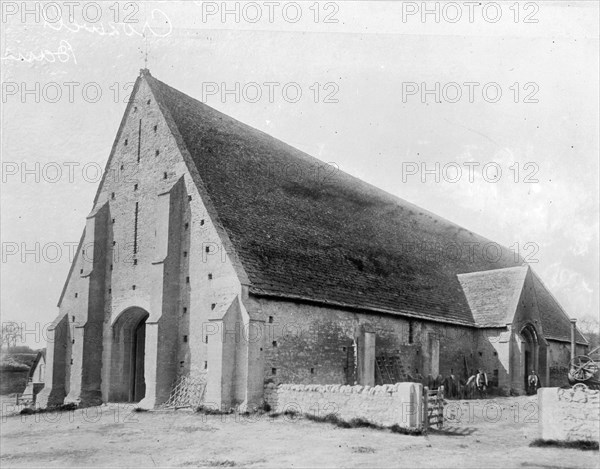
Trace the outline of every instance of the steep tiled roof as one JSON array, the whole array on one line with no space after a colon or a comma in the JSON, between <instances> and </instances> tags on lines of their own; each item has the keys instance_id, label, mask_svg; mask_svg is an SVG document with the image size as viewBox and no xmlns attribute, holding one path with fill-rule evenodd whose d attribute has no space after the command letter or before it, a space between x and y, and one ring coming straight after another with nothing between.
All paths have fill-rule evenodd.
<instances>
[{"instance_id":1,"label":"steep tiled roof","mask_svg":"<svg viewBox=\"0 0 600 469\"><path fill-rule=\"evenodd\" d=\"M161 82L146 73L145 77L168 121L175 125L197 169L203 186L247 274L251 293L304 299L368 310L375 310L467 325L476 325L456 274L507 268L522 264L507 248L501 248L501 258L496 261L483 258L481 249L471 249L469 243L485 244L489 241L448 221L340 171L326 177L316 171L322 162L266 134L223 114ZM436 247L447 247L445 252L435 251ZM449 246L462 247L459 251Z\"/></svg>"},{"instance_id":2,"label":"steep tiled roof","mask_svg":"<svg viewBox=\"0 0 600 469\"><path fill-rule=\"evenodd\" d=\"M464 291L475 321L480 327L496 327L505 325L512 322L528 270L527 266L516 267L459 275L458 277Z\"/></svg>"},{"instance_id":3,"label":"steep tiled roof","mask_svg":"<svg viewBox=\"0 0 600 469\"><path fill-rule=\"evenodd\" d=\"M532 271L537 304L540 314L544 336L548 339L570 342L570 332L571 324L568 316L557 301L536 274ZM582 344L587 344L587 342L578 329L576 335L576 342Z\"/></svg>"}]
</instances>

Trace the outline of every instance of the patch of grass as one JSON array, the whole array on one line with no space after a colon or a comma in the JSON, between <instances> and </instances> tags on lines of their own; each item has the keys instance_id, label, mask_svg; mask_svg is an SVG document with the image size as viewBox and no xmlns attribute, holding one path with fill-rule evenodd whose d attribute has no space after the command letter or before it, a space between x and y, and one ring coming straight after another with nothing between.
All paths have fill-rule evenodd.
<instances>
[{"instance_id":1,"label":"patch of grass","mask_svg":"<svg viewBox=\"0 0 600 469\"><path fill-rule=\"evenodd\" d=\"M20 414L26 415L53 412L75 411L78 407L76 403L69 403L68 404L64 404L56 406L53 406L45 408L39 408L35 409L30 407L25 408L21 410Z\"/></svg>"},{"instance_id":2,"label":"patch of grass","mask_svg":"<svg viewBox=\"0 0 600 469\"><path fill-rule=\"evenodd\" d=\"M196 410L197 413L201 413L205 415L226 415L231 414L233 413L233 409L226 410L216 409L212 407L199 406Z\"/></svg>"},{"instance_id":3,"label":"patch of grass","mask_svg":"<svg viewBox=\"0 0 600 469\"><path fill-rule=\"evenodd\" d=\"M357 447L352 447L352 452L355 453L366 453L371 454L376 452L374 448L370 447L359 446Z\"/></svg>"},{"instance_id":4,"label":"patch of grass","mask_svg":"<svg viewBox=\"0 0 600 469\"><path fill-rule=\"evenodd\" d=\"M396 424L395 424L388 428L390 428L391 433L396 433L415 436L419 436L425 434L424 430L408 428L402 427Z\"/></svg>"},{"instance_id":5,"label":"patch of grass","mask_svg":"<svg viewBox=\"0 0 600 469\"><path fill-rule=\"evenodd\" d=\"M348 421L342 419L335 414L329 414L322 416L308 413L301 416L310 421L321 423L328 423L340 428L369 428L379 430L389 430L394 433L417 436L426 434L425 430L405 428L395 424L389 427L383 426L372 422L362 418L355 418ZM269 414L269 417L275 419L284 416L298 417L301 415L296 412L291 410L288 410L283 413L276 412Z\"/></svg>"},{"instance_id":6,"label":"patch of grass","mask_svg":"<svg viewBox=\"0 0 600 469\"><path fill-rule=\"evenodd\" d=\"M599 443L596 441L578 440L570 441L550 440L536 439L530 443L529 447L555 447L572 449L589 450L599 450Z\"/></svg>"},{"instance_id":7,"label":"patch of grass","mask_svg":"<svg viewBox=\"0 0 600 469\"><path fill-rule=\"evenodd\" d=\"M271 407L269 403L265 401L264 401L259 409L260 410L264 412L269 412L271 411Z\"/></svg>"}]
</instances>

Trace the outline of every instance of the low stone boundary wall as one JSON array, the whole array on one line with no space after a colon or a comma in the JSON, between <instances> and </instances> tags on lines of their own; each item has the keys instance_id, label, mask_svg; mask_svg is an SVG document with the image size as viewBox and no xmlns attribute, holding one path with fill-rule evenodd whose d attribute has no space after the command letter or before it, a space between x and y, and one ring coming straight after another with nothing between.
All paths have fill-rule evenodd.
<instances>
[{"instance_id":1,"label":"low stone boundary wall","mask_svg":"<svg viewBox=\"0 0 600 469\"><path fill-rule=\"evenodd\" d=\"M287 412L318 415L323 417L329 414L334 414L342 420L363 419L382 426L390 426L397 425L404 428L423 429L423 388L421 383L399 383L392 385L371 386L281 384L277 386L273 383L265 384L265 391L264 398L273 411L282 413Z\"/></svg>"},{"instance_id":2,"label":"low stone boundary wall","mask_svg":"<svg viewBox=\"0 0 600 469\"><path fill-rule=\"evenodd\" d=\"M539 428L540 438L544 440L574 441L579 440L598 441L600 437L600 391L576 388L565 389L557 388L540 388L537 393L539 410Z\"/></svg>"}]
</instances>

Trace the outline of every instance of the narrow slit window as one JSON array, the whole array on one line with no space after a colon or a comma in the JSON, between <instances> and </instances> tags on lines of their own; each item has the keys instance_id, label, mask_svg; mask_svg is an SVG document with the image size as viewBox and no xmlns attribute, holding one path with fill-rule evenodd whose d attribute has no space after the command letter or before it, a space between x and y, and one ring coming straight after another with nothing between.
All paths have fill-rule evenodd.
<instances>
[{"instance_id":1,"label":"narrow slit window","mask_svg":"<svg viewBox=\"0 0 600 469\"><path fill-rule=\"evenodd\" d=\"M276 368L272 368L271 371L272 375L276 375L277 374L277 370Z\"/></svg>"},{"instance_id":2,"label":"narrow slit window","mask_svg":"<svg viewBox=\"0 0 600 469\"><path fill-rule=\"evenodd\" d=\"M277 341L273 341L272 344L272 345L274 348L278 346L278 345Z\"/></svg>"},{"instance_id":3,"label":"narrow slit window","mask_svg":"<svg viewBox=\"0 0 600 469\"><path fill-rule=\"evenodd\" d=\"M128 144L128 139L125 139L124 142L124 146L127 146Z\"/></svg>"},{"instance_id":4,"label":"narrow slit window","mask_svg":"<svg viewBox=\"0 0 600 469\"><path fill-rule=\"evenodd\" d=\"M204 361L204 369L207 369L207 361Z\"/></svg>"},{"instance_id":5,"label":"narrow slit window","mask_svg":"<svg viewBox=\"0 0 600 469\"><path fill-rule=\"evenodd\" d=\"M186 314L187 312L187 307L183 307L183 314Z\"/></svg>"},{"instance_id":6,"label":"narrow slit window","mask_svg":"<svg viewBox=\"0 0 600 469\"><path fill-rule=\"evenodd\" d=\"M273 316L269 316L268 322L271 323L275 322L274 321L274 320Z\"/></svg>"},{"instance_id":7,"label":"narrow slit window","mask_svg":"<svg viewBox=\"0 0 600 469\"><path fill-rule=\"evenodd\" d=\"M136 290L136 285L132 285L132 290Z\"/></svg>"},{"instance_id":8,"label":"narrow slit window","mask_svg":"<svg viewBox=\"0 0 600 469\"><path fill-rule=\"evenodd\" d=\"M141 133L142 121L140 118L139 122L138 133L138 138L137 157L137 161L139 164L141 157Z\"/></svg>"},{"instance_id":9,"label":"narrow slit window","mask_svg":"<svg viewBox=\"0 0 600 469\"><path fill-rule=\"evenodd\" d=\"M134 238L133 253L137 255L138 249L138 229L139 207L139 202L135 203L134 224Z\"/></svg>"},{"instance_id":10,"label":"narrow slit window","mask_svg":"<svg viewBox=\"0 0 600 469\"><path fill-rule=\"evenodd\" d=\"M155 151L155 156L159 156L160 152L158 149L156 150Z\"/></svg>"},{"instance_id":11,"label":"narrow slit window","mask_svg":"<svg viewBox=\"0 0 600 469\"><path fill-rule=\"evenodd\" d=\"M188 252L186 251L184 251L183 254L184 257L187 257L188 256Z\"/></svg>"},{"instance_id":12,"label":"narrow slit window","mask_svg":"<svg viewBox=\"0 0 600 469\"><path fill-rule=\"evenodd\" d=\"M78 297L78 293L75 293L75 298L77 298Z\"/></svg>"},{"instance_id":13,"label":"narrow slit window","mask_svg":"<svg viewBox=\"0 0 600 469\"><path fill-rule=\"evenodd\" d=\"M184 227L186 230L189 229L189 223L185 223Z\"/></svg>"},{"instance_id":14,"label":"narrow slit window","mask_svg":"<svg viewBox=\"0 0 600 469\"><path fill-rule=\"evenodd\" d=\"M111 199L113 199L114 201L115 197L115 192L112 192L111 195Z\"/></svg>"},{"instance_id":15,"label":"narrow slit window","mask_svg":"<svg viewBox=\"0 0 600 469\"><path fill-rule=\"evenodd\" d=\"M188 277L190 276L186 277L186 283L189 284L190 282L190 277Z\"/></svg>"},{"instance_id":16,"label":"narrow slit window","mask_svg":"<svg viewBox=\"0 0 600 469\"><path fill-rule=\"evenodd\" d=\"M153 129L156 134L157 131L157 127L159 126L155 125L154 125Z\"/></svg>"},{"instance_id":17,"label":"narrow slit window","mask_svg":"<svg viewBox=\"0 0 600 469\"><path fill-rule=\"evenodd\" d=\"M185 335L183 337L183 342L186 343L188 342L188 337L189 336Z\"/></svg>"},{"instance_id":18,"label":"narrow slit window","mask_svg":"<svg viewBox=\"0 0 600 469\"><path fill-rule=\"evenodd\" d=\"M164 172L163 175L163 179L167 179L168 177L168 176L167 172Z\"/></svg>"},{"instance_id":19,"label":"narrow slit window","mask_svg":"<svg viewBox=\"0 0 600 469\"><path fill-rule=\"evenodd\" d=\"M213 302L211 305L211 310L214 310L216 306L215 302L214 304Z\"/></svg>"},{"instance_id":20,"label":"narrow slit window","mask_svg":"<svg viewBox=\"0 0 600 469\"><path fill-rule=\"evenodd\" d=\"M208 275L208 279L211 280L213 279L213 277L212 273L209 273Z\"/></svg>"},{"instance_id":21,"label":"narrow slit window","mask_svg":"<svg viewBox=\"0 0 600 469\"><path fill-rule=\"evenodd\" d=\"M201 219L200 224L202 227L204 225L205 221L204 219Z\"/></svg>"}]
</instances>

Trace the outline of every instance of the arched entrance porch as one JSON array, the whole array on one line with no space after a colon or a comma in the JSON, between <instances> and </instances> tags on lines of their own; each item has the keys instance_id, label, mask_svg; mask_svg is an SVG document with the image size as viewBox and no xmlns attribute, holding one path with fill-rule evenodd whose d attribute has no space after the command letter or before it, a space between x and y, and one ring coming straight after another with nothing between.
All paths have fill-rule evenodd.
<instances>
[{"instance_id":1,"label":"arched entrance porch","mask_svg":"<svg viewBox=\"0 0 600 469\"><path fill-rule=\"evenodd\" d=\"M149 316L148 312L138 307L131 307L122 312L112 326L112 341L111 374L109 396L109 400L113 402L139 402L145 397L146 389L144 373L145 369L145 349L146 321Z\"/></svg>"},{"instance_id":2,"label":"arched entrance porch","mask_svg":"<svg viewBox=\"0 0 600 469\"><path fill-rule=\"evenodd\" d=\"M540 344L537 332L533 324L528 323L521 329L520 334L523 340L522 347L522 378L524 389L527 389L527 382L528 376L534 369L539 375L539 348Z\"/></svg>"}]
</instances>

